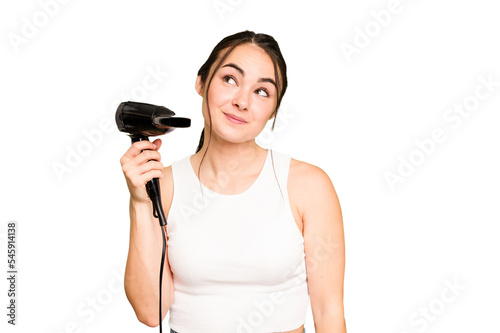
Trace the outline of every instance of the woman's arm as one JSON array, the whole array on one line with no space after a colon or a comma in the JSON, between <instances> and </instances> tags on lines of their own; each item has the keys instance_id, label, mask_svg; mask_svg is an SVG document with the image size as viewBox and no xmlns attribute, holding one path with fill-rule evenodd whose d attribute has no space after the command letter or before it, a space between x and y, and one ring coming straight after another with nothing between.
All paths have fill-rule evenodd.
<instances>
[{"instance_id":1,"label":"woman's arm","mask_svg":"<svg viewBox=\"0 0 500 333\"><path fill-rule=\"evenodd\" d=\"M299 213L303 221L304 233L304 240L308 286L316 333L346 333L346 326L344 317L343 294L343 287L345 264L345 250L343 224L340 204L334 187L329 177L322 169L307 163L294 160L293 176L294 182L294 190L297 200Z\"/></svg>"},{"instance_id":2,"label":"woman's arm","mask_svg":"<svg viewBox=\"0 0 500 333\"><path fill-rule=\"evenodd\" d=\"M161 141L157 138L154 142L157 146L148 141L135 142L121 159L122 167L130 193L130 234L129 249L125 272L124 282L126 295L134 310L139 321L149 326L154 327L159 325L159 278L160 266L163 243L163 238L158 220L153 217L152 204L146 192L144 184L153 177L160 177L160 187L165 216L168 216L172 197L173 187L171 167L163 168L160 162L160 156L157 151L161 145ZM173 301L174 292L172 275L168 260L168 247L166 247L162 286L162 320L166 315Z\"/></svg>"},{"instance_id":3,"label":"woman's arm","mask_svg":"<svg viewBox=\"0 0 500 333\"><path fill-rule=\"evenodd\" d=\"M139 321L150 327L155 327L159 325L159 275L163 241L160 226L157 219L153 217L152 206L130 201L130 241L124 281L126 295L134 310ZM168 260L168 246L166 246L165 260L163 272L162 291L162 321L166 315L173 301L174 291L172 275ZM167 210L164 215L168 215ZM166 227L164 227L166 236Z\"/></svg>"}]
</instances>

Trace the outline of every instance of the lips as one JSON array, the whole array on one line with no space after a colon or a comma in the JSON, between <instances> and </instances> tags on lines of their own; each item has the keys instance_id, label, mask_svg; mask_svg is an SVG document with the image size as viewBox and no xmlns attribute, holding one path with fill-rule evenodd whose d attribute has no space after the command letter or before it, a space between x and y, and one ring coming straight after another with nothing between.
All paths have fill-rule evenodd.
<instances>
[{"instance_id":1,"label":"lips","mask_svg":"<svg viewBox=\"0 0 500 333\"><path fill-rule=\"evenodd\" d=\"M233 119L240 122L246 123L246 121L242 118L236 116L232 114L224 113L226 116L227 117L231 119Z\"/></svg>"}]
</instances>

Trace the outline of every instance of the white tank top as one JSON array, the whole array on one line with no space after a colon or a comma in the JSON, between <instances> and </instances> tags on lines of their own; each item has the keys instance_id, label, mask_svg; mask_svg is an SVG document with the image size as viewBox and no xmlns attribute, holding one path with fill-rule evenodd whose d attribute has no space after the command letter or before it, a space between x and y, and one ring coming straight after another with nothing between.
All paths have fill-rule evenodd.
<instances>
[{"instance_id":1,"label":"white tank top","mask_svg":"<svg viewBox=\"0 0 500 333\"><path fill-rule=\"evenodd\" d=\"M172 163L174 193L167 220L168 242L168 259L173 274L174 298L170 311L169 327L180 333L262 333L291 331L304 324L309 303L303 237L296 224L290 207L287 189L287 181L290 162L290 155L268 149L266 161L256 181L243 193L232 195L218 194L201 184L190 162L190 156ZM201 192L203 188L204 204Z\"/></svg>"}]
</instances>

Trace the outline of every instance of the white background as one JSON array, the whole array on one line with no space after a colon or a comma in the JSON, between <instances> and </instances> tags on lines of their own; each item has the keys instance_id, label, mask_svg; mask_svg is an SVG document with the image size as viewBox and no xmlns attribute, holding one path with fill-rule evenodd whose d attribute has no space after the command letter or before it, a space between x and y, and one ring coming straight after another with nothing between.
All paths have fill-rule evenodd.
<instances>
[{"instance_id":1,"label":"white background","mask_svg":"<svg viewBox=\"0 0 500 333\"><path fill-rule=\"evenodd\" d=\"M346 239L345 312L348 332L498 332L499 295L498 242L500 166L499 154L500 58L498 11L491 0L458 1L402 0L382 28L373 15L391 6L389 1L281 1L221 0L227 10L217 12L214 1L68 1L64 3L28 0L1 3L1 155L0 261L6 276L6 227L9 220L18 222L18 326L7 325L7 280L0 279L1 330L25 332L155 332L138 321L123 291L123 276L128 248L128 193L118 160L130 145L129 138L115 128L114 114L120 101L134 100L163 105L192 120L192 127L162 137L161 159L165 166L195 151L202 127L201 99L194 90L195 75L217 42L227 35L247 29L273 35L278 41L288 65L289 87L282 104L274 139L259 142L324 169L333 181L342 206ZM473 106L477 88L485 96L460 123L444 120L448 110L467 101ZM412 159L415 168L391 188L385 174L403 172L402 161ZM156 88L139 93L150 68L164 73ZM420 149L416 142L429 141L435 129L443 132L446 139ZM88 154L68 167L69 151L86 148ZM340 45L358 46L356 52L347 57ZM480 76L497 83L488 90L481 85ZM310 311L305 330L314 333L314 322ZM53 165L67 165L68 170L58 177ZM91 298L101 300L97 311L88 304ZM83 132L98 133L92 145ZM50 3L51 16L44 14L43 3ZM359 32L366 28L371 35L364 39ZM107 120L112 125L104 130L99 125ZM447 285L461 285L454 293ZM168 332L168 314L162 328ZM418 314L426 309L432 318Z\"/></svg>"}]
</instances>

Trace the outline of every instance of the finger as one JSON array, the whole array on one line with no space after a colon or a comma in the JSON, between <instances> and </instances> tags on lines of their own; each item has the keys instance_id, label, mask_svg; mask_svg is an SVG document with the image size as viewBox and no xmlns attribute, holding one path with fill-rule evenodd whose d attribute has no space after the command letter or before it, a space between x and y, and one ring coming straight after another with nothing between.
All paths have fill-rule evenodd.
<instances>
[{"instance_id":1,"label":"finger","mask_svg":"<svg viewBox=\"0 0 500 333\"><path fill-rule=\"evenodd\" d=\"M161 157L160 153L154 150L145 150L133 159L133 163L136 165L139 165L144 163L150 160L154 160L159 162L161 161Z\"/></svg>"},{"instance_id":2,"label":"finger","mask_svg":"<svg viewBox=\"0 0 500 333\"><path fill-rule=\"evenodd\" d=\"M138 141L132 144L125 154L126 155L131 158L135 157L136 156L141 153L142 150L154 150L156 149L155 145L152 142L145 140L141 141Z\"/></svg>"},{"instance_id":3,"label":"finger","mask_svg":"<svg viewBox=\"0 0 500 333\"><path fill-rule=\"evenodd\" d=\"M156 150L160 150L158 149L160 148L162 144L162 140L159 138L158 138L152 142L154 143L152 144L156 145Z\"/></svg>"},{"instance_id":4,"label":"finger","mask_svg":"<svg viewBox=\"0 0 500 333\"><path fill-rule=\"evenodd\" d=\"M119 162L123 165L137 156L144 150L155 150L156 148L154 144L148 141L139 141L132 144L129 148L121 158Z\"/></svg>"},{"instance_id":5,"label":"finger","mask_svg":"<svg viewBox=\"0 0 500 333\"><path fill-rule=\"evenodd\" d=\"M156 146L154 143L147 140L141 140L143 141L138 141L133 143L131 147L132 148L133 148L140 152L143 150L156 150L157 147Z\"/></svg>"},{"instance_id":6,"label":"finger","mask_svg":"<svg viewBox=\"0 0 500 333\"><path fill-rule=\"evenodd\" d=\"M146 173L141 176L141 180L145 186L146 183L154 178L162 178L162 171L158 170L152 170Z\"/></svg>"},{"instance_id":7,"label":"finger","mask_svg":"<svg viewBox=\"0 0 500 333\"><path fill-rule=\"evenodd\" d=\"M145 172L148 168L151 169L151 166L154 165L159 166L156 164L149 164L150 160L152 162L161 163L161 158L160 154L156 151L150 150L146 150L137 156L132 159L127 160L126 162L122 163L122 169L126 176L130 178L134 178L134 175L139 175Z\"/></svg>"},{"instance_id":8,"label":"finger","mask_svg":"<svg viewBox=\"0 0 500 333\"><path fill-rule=\"evenodd\" d=\"M142 187L145 183L153 178L164 178L163 171L163 165L158 162L153 161L134 169L128 170L124 172L127 182L131 183L135 187Z\"/></svg>"},{"instance_id":9,"label":"finger","mask_svg":"<svg viewBox=\"0 0 500 333\"><path fill-rule=\"evenodd\" d=\"M140 166L136 169L137 174L141 176L153 170L158 170L162 172L164 168L162 163L158 162L152 160Z\"/></svg>"}]
</instances>

